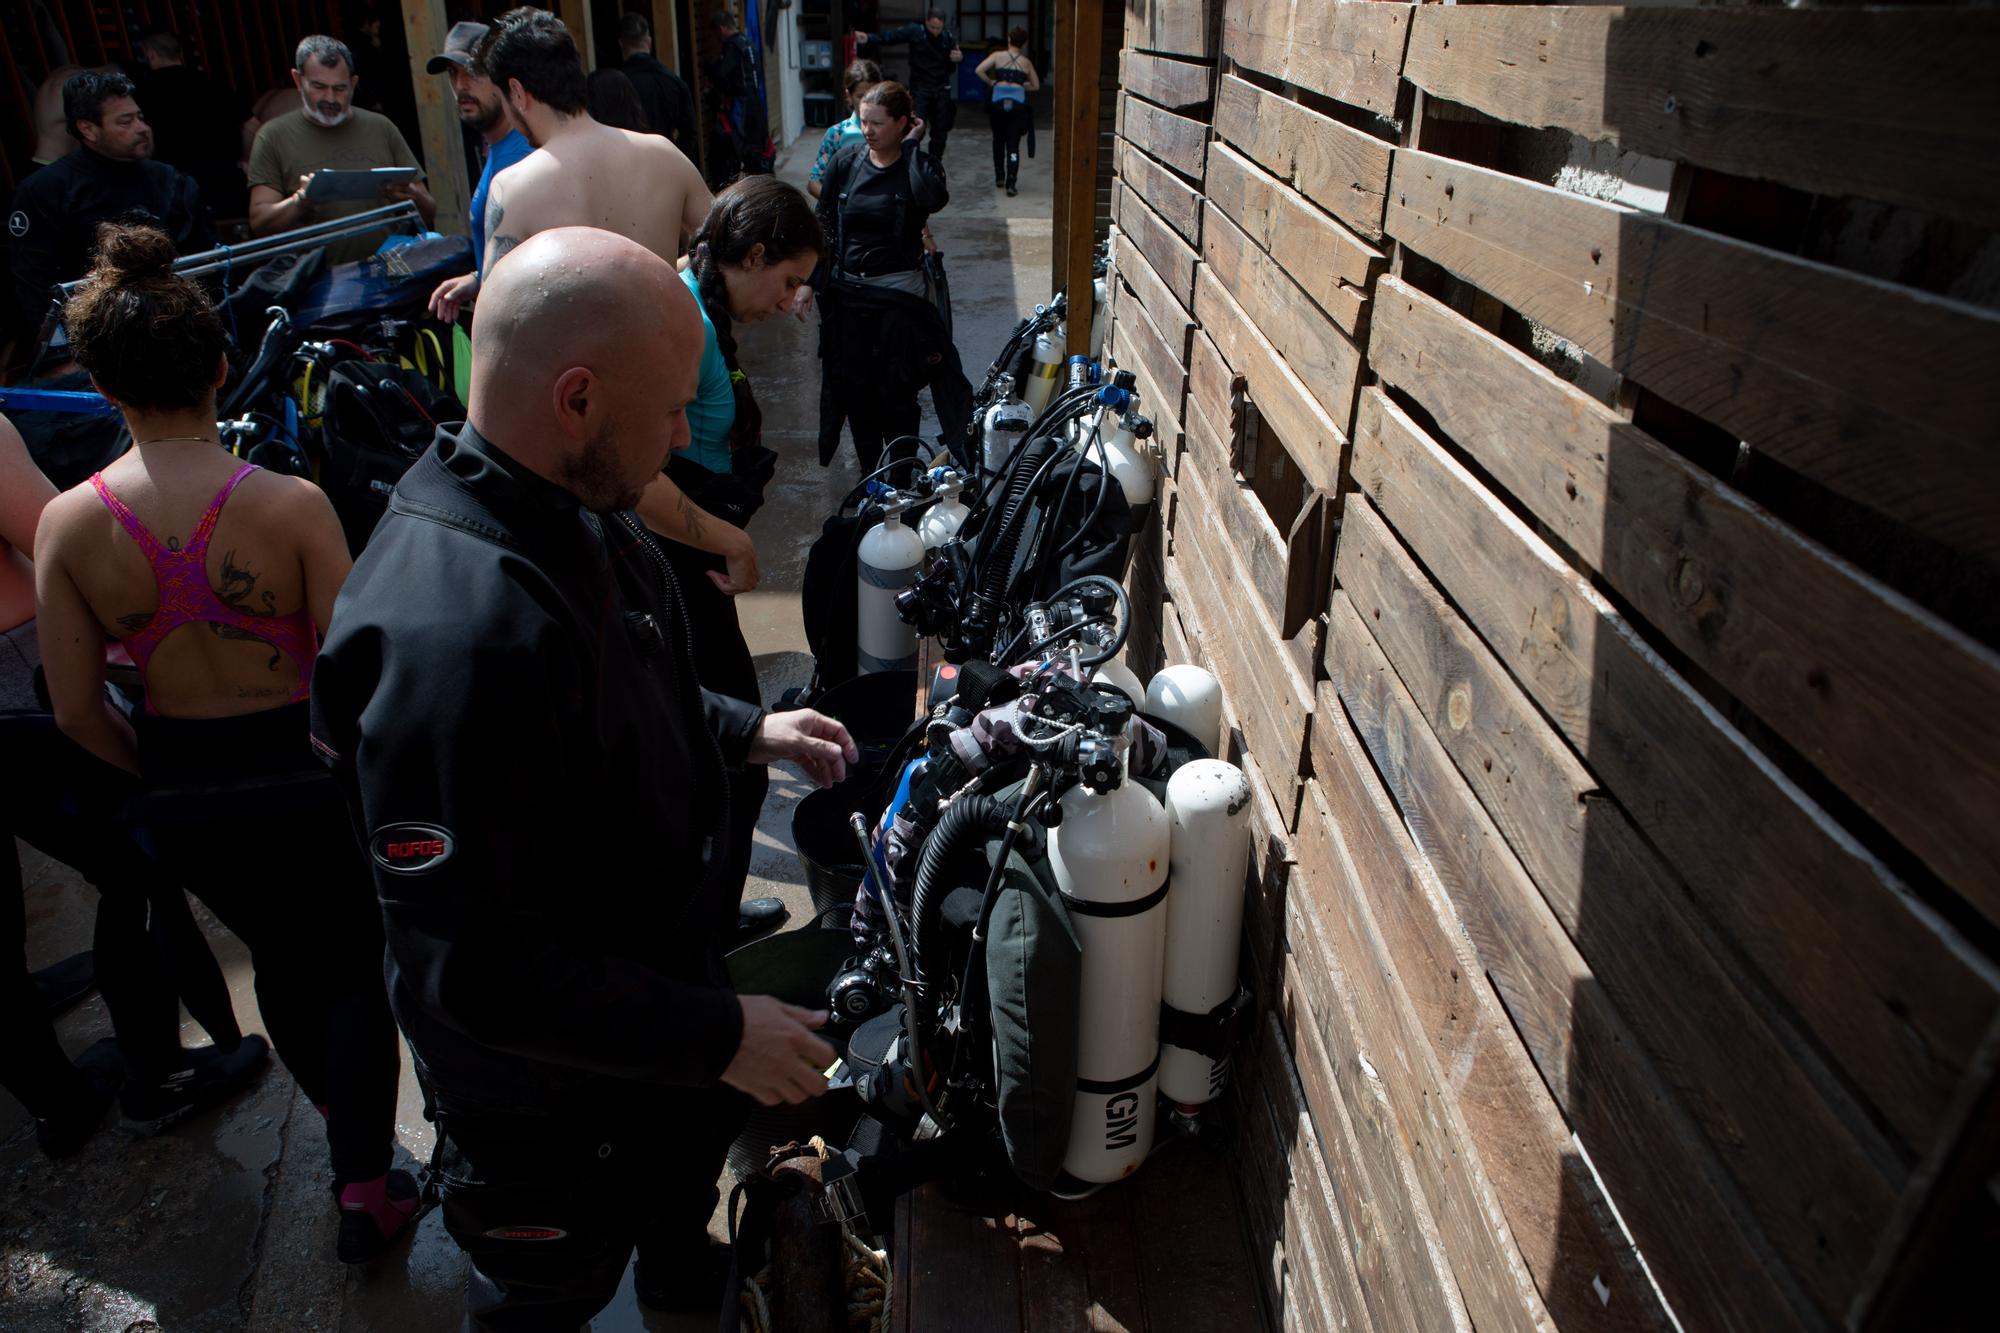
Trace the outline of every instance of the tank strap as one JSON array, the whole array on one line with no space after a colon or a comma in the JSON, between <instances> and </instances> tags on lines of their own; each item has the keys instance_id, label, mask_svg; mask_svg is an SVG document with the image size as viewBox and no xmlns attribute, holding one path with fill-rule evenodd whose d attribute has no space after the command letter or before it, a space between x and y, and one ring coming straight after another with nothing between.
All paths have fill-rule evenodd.
<instances>
[{"instance_id":1,"label":"tank strap","mask_svg":"<svg viewBox=\"0 0 2000 1333\"><path fill-rule=\"evenodd\" d=\"M1160 1038L1162 1045L1184 1049L1212 1060L1221 1060L1239 1043L1243 1027L1251 1012L1253 999L1247 988L1239 985L1235 994L1205 1014L1192 1013L1161 1003Z\"/></svg>"},{"instance_id":2,"label":"tank strap","mask_svg":"<svg viewBox=\"0 0 2000 1333\"><path fill-rule=\"evenodd\" d=\"M1155 1076L1160 1062L1160 1055L1156 1049L1153 1059L1144 1069L1133 1075L1118 1080L1102 1081L1078 1078L1076 1085L1078 1091L1087 1094L1110 1095L1139 1087Z\"/></svg>"},{"instance_id":3,"label":"tank strap","mask_svg":"<svg viewBox=\"0 0 2000 1333\"><path fill-rule=\"evenodd\" d=\"M1076 898L1065 892L1059 894L1070 912L1087 916L1111 919L1142 915L1165 901L1171 886L1170 878L1154 892L1138 899L1118 902L1101 902Z\"/></svg>"}]
</instances>

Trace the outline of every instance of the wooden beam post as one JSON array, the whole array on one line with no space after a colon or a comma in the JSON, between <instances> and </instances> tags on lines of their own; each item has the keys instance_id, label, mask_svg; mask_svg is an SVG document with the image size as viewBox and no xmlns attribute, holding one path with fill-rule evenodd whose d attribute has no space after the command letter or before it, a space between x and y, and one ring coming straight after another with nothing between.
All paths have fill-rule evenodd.
<instances>
[{"instance_id":1,"label":"wooden beam post","mask_svg":"<svg viewBox=\"0 0 2000 1333\"><path fill-rule=\"evenodd\" d=\"M1067 291L1068 355L1088 354L1094 309L1093 266L1096 229L1096 192L1099 158L1100 82L1103 60L1103 0L1072 0L1057 12L1069 12L1068 39L1058 93L1056 146L1058 170L1067 181L1058 194L1062 209L1057 222L1060 269L1056 279Z\"/></svg>"},{"instance_id":2,"label":"wooden beam post","mask_svg":"<svg viewBox=\"0 0 2000 1333\"><path fill-rule=\"evenodd\" d=\"M577 46L586 72L595 69L595 45L590 0L560 0L559 17L569 30L573 40Z\"/></svg>"},{"instance_id":3,"label":"wooden beam post","mask_svg":"<svg viewBox=\"0 0 2000 1333\"><path fill-rule=\"evenodd\" d=\"M425 67L431 56L444 49L444 39L449 28L443 0L405 0L402 9L424 157L427 167L427 185L436 202L435 230L448 235L470 235L470 189L467 178L462 133L454 98L444 76L428 74Z\"/></svg>"},{"instance_id":4,"label":"wooden beam post","mask_svg":"<svg viewBox=\"0 0 2000 1333\"><path fill-rule=\"evenodd\" d=\"M677 0L649 0L648 16L653 28L655 57L670 70L680 73L680 51L677 15Z\"/></svg>"},{"instance_id":5,"label":"wooden beam post","mask_svg":"<svg viewBox=\"0 0 2000 1333\"><path fill-rule=\"evenodd\" d=\"M1070 76L1073 65L1074 0L1054 0L1055 28L1053 51L1054 110L1052 126L1052 245L1051 294L1061 290L1066 282L1069 203L1067 112L1071 96Z\"/></svg>"}]
</instances>

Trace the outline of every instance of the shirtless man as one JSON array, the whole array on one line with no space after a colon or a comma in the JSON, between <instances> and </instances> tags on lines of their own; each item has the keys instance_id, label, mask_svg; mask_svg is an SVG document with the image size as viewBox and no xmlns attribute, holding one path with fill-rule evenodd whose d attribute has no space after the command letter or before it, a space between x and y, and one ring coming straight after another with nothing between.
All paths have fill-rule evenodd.
<instances>
[{"instance_id":1,"label":"shirtless man","mask_svg":"<svg viewBox=\"0 0 2000 1333\"><path fill-rule=\"evenodd\" d=\"M563 226L589 226L625 235L673 265L705 218L712 199L699 171L668 138L600 125L587 114L585 70L566 26L548 11L521 7L498 18L480 52L479 63L505 100L510 116L536 150L492 183L485 221L487 274L514 247L537 233ZM636 510L649 526L667 538L725 558L726 570L709 574L719 589L733 595L753 590L762 579L754 544L743 530L700 509L663 473L646 491Z\"/></svg>"}]
</instances>

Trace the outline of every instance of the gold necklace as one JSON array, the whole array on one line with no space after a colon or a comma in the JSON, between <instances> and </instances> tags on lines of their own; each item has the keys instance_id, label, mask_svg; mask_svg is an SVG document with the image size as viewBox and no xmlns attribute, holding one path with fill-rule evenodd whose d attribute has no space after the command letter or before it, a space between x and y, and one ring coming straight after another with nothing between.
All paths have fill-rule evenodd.
<instances>
[{"instance_id":1,"label":"gold necklace","mask_svg":"<svg viewBox=\"0 0 2000 1333\"><path fill-rule=\"evenodd\" d=\"M159 437L145 441L134 440L134 447L146 445L173 442L200 442L214 444L220 446L220 440L198 435L186 435L182 436Z\"/></svg>"}]
</instances>

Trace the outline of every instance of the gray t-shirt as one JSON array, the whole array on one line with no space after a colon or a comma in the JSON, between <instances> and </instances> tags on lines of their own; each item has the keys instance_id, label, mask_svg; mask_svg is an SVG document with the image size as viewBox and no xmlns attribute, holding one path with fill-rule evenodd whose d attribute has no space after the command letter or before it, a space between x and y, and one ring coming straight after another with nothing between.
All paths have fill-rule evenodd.
<instances>
[{"instance_id":1,"label":"gray t-shirt","mask_svg":"<svg viewBox=\"0 0 2000 1333\"><path fill-rule=\"evenodd\" d=\"M377 113L356 107L350 119L334 129L317 125L295 110L262 125L252 148L247 175L250 187L265 186L288 198L298 189L299 176L323 169L362 170L395 166L417 167L422 180L421 165L392 121ZM299 225L325 222L382 206L390 201L378 200L307 204ZM384 232L340 240L329 247L328 262L344 262L370 255L388 233Z\"/></svg>"}]
</instances>

